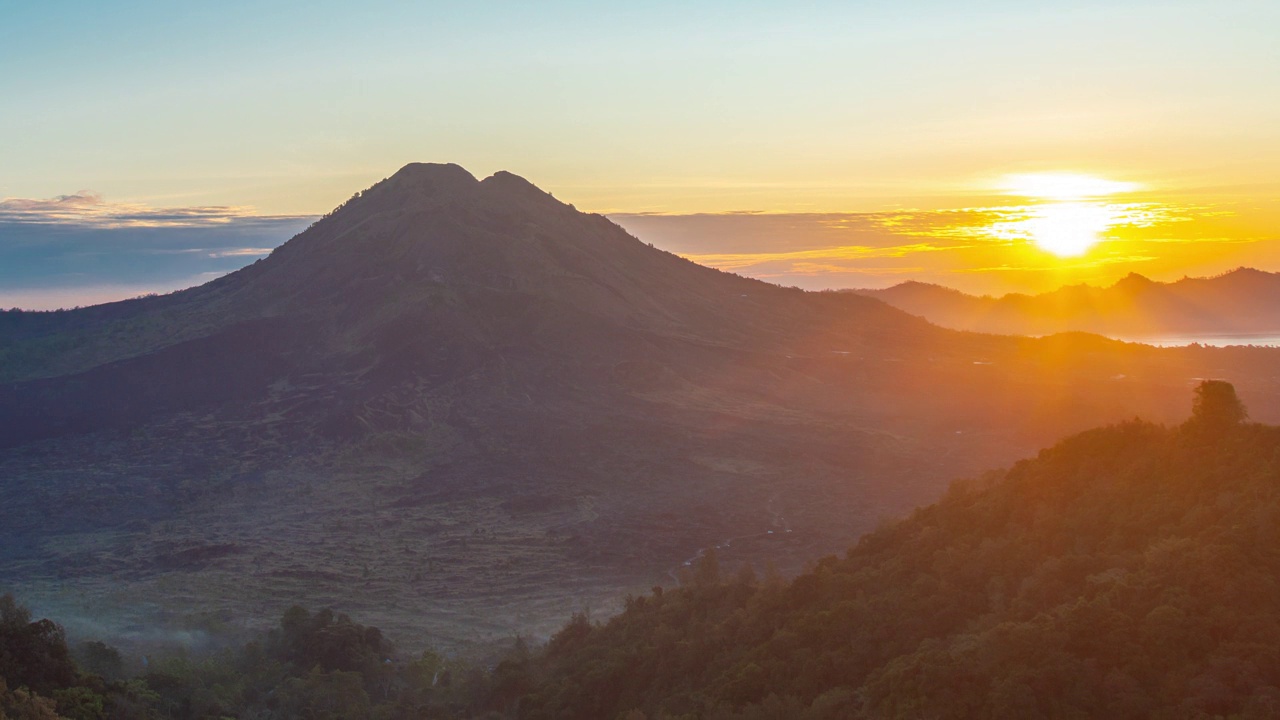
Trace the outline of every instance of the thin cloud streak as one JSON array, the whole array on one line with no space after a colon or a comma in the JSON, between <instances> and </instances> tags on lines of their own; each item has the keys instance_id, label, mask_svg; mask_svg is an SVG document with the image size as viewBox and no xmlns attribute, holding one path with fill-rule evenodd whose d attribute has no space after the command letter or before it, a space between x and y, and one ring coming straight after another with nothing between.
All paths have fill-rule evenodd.
<instances>
[{"instance_id":1,"label":"thin cloud streak","mask_svg":"<svg viewBox=\"0 0 1280 720\"><path fill-rule=\"evenodd\" d=\"M236 257L262 257L271 253L274 248L263 248L245 247L218 251L208 252L207 257L218 259Z\"/></svg>"},{"instance_id":2,"label":"thin cloud streak","mask_svg":"<svg viewBox=\"0 0 1280 720\"><path fill-rule=\"evenodd\" d=\"M89 190L82 190L75 193L46 199L6 198L0 201L0 224L11 223L108 228L164 227L201 227L225 225L237 222L255 223L305 219L310 216L277 216L259 215L252 206L200 206L169 208L156 208L145 204L109 202L100 194Z\"/></svg>"},{"instance_id":3,"label":"thin cloud streak","mask_svg":"<svg viewBox=\"0 0 1280 720\"><path fill-rule=\"evenodd\" d=\"M900 258L927 252L941 252L967 249L973 246L968 244L949 246L936 245L927 243L914 243L906 245L883 247L861 246L844 246L802 251L775 253L731 254L687 254L682 256L692 261L726 270L740 269L767 262L801 261L818 259L833 260L859 260L863 259Z\"/></svg>"}]
</instances>

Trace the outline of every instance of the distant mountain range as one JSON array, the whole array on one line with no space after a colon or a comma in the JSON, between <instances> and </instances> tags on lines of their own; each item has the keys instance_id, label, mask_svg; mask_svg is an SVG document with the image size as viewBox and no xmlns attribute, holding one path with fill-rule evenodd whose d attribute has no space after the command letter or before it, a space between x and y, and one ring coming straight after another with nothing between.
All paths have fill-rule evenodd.
<instances>
[{"instance_id":1,"label":"distant mountain range","mask_svg":"<svg viewBox=\"0 0 1280 720\"><path fill-rule=\"evenodd\" d=\"M1280 334L1280 274L1242 267L1217 277L1184 279L1163 284L1133 272L1106 289L1077 284L1039 295L1011 294L998 298L987 296L977 297L934 284L907 282L886 289L852 291L862 295L877 298L907 312L948 328L1004 334L1041 335L1072 331L1092 332L1119 338L1148 338L1176 335L1205 335Z\"/></svg>"},{"instance_id":2,"label":"distant mountain range","mask_svg":"<svg viewBox=\"0 0 1280 720\"><path fill-rule=\"evenodd\" d=\"M944 330L869 297L788 289L703 267L640 242L601 216L581 213L509 172L479 180L457 165L412 164L356 196L261 261L196 289L71 311L0 313L0 576L34 608L94 625L129 628L160 611L177 618L223 608L239 617L275 617L292 602L338 606L406 638L427 629L442 644L557 627L572 608L611 608L624 593L671 580L700 549L730 540L726 563L773 561L785 569L846 546L882 518L934 498L951 478L1008 462L1068 432L1141 414L1161 421L1185 414L1187 384L1208 376L1230 378L1260 420L1280 415L1280 390L1272 381L1280 350L1146 349L1079 334L1027 340Z\"/></svg>"}]
</instances>

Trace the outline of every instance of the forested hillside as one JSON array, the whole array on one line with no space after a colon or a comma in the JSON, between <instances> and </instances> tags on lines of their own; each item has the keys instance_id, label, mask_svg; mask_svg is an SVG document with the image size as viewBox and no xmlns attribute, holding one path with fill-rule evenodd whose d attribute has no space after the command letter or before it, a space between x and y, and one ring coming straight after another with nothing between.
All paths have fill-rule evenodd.
<instances>
[{"instance_id":1,"label":"forested hillside","mask_svg":"<svg viewBox=\"0 0 1280 720\"><path fill-rule=\"evenodd\" d=\"M705 567L690 587L632 600L626 613L599 627L578 619L549 644L538 689L520 703L522 718L590 718L679 716L721 718L1114 718L1277 717L1280 700L1280 428L1240 423L1240 406L1226 383L1207 383L1200 388L1195 417L1172 430L1138 421L1079 434L1004 473L955 485L942 501L865 537L843 559L827 558L788 585L753 582L746 573L725 582L711 582L718 571Z\"/></svg>"},{"instance_id":2,"label":"forested hillside","mask_svg":"<svg viewBox=\"0 0 1280 720\"><path fill-rule=\"evenodd\" d=\"M1 706L14 717L52 717L14 714L23 701L69 717L444 718L598 719L1077 718L1271 718L1280 709L1280 428L1248 423L1230 384L1210 381L1199 386L1192 419L1173 429L1137 420L1079 434L1004 472L955 484L943 500L866 536L842 558L828 557L788 583L765 570L722 568L711 553L675 588L629 599L625 612L603 623L578 615L543 647L531 650L518 638L507 655L467 664L418 649L395 650L378 631L326 610L313 615L297 607L260 640L211 660L155 662L136 679L108 681L75 671L56 625L28 622L11 602L6 608L0 645ZM90 644L77 651L109 678L122 664L107 648Z\"/></svg>"}]
</instances>

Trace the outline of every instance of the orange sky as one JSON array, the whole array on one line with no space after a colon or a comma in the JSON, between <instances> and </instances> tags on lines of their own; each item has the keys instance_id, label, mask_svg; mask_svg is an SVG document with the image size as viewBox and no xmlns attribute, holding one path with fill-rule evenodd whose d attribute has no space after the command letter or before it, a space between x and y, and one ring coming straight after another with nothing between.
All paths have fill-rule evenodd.
<instances>
[{"instance_id":1,"label":"orange sky","mask_svg":"<svg viewBox=\"0 0 1280 720\"><path fill-rule=\"evenodd\" d=\"M931 282L977 294L1048 291L1066 284L1108 285L1133 271L1157 280L1214 275L1242 266L1280 271L1280 201L1269 199L1214 199L1197 202L1146 191L1095 197L1057 199L1017 197L987 198L987 204L949 209L890 209L877 212L665 215L661 214L616 214L612 218L640 237L703 264L803 288L884 287L908 280Z\"/></svg>"}]
</instances>

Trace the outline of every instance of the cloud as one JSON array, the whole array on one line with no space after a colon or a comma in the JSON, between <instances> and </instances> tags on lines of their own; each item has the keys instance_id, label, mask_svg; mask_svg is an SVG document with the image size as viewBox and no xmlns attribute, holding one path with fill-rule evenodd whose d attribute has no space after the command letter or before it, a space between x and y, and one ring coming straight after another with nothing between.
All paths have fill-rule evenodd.
<instances>
[{"instance_id":1,"label":"cloud","mask_svg":"<svg viewBox=\"0 0 1280 720\"><path fill-rule=\"evenodd\" d=\"M242 247L223 250L213 251L208 253L208 257L218 259L224 258L245 257L261 257L269 254L275 248L264 248Z\"/></svg>"},{"instance_id":2,"label":"cloud","mask_svg":"<svg viewBox=\"0 0 1280 720\"><path fill-rule=\"evenodd\" d=\"M1061 204L1031 203L939 210L908 209L855 213L741 213L680 215L616 214L609 217L641 239L699 263L761 279L808 288L880 287L907 279L943 284L977 293L1048 290L1069 282L1108 283L1134 269L1158 275L1178 277L1203 265L1205 275L1222 270L1210 262L1210 248L1232 242L1242 246L1231 262L1275 267L1277 245L1256 221L1249 223L1231 208L1148 202L1104 203L1087 203L1101 221L1081 229L1078 217ZM1097 232L1097 245L1083 257L1065 260L1038 248L1037 232ZM1254 261L1243 260L1249 244L1258 247Z\"/></svg>"},{"instance_id":3,"label":"cloud","mask_svg":"<svg viewBox=\"0 0 1280 720\"><path fill-rule=\"evenodd\" d=\"M695 262L727 270L735 270L765 263L792 262L802 262L818 260L835 261L852 261L891 258L898 259L922 253L962 250L971 246L967 244L943 245L918 242L909 244L877 247L861 245L826 247L809 250L767 253L684 254L686 258Z\"/></svg>"},{"instance_id":4,"label":"cloud","mask_svg":"<svg viewBox=\"0 0 1280 720\"><path fill-rule=\"evenodd\" d=\"M1003 216L995 209L936 211L910 210L866 213L675 215L615 215L610 217L638 236L700 264L782 283L794 282L807 287L849 286L865 282L878 286L887 279L929 272L929 268L962 263L957 257L977 247L1008 244L1004 241L974 233L972 229L992 224ZM926 263L921 259L929 255L938 256Z\"/></svg>"},{"instance_id":5,"label":"cloud","mask_svg":"<svg viewBox=\"0 0 1280 720\"><path fill-rule=\"evenodd\" d=\"M82 190L75 193L47 199L6 198L0 201L0 224L26 224L105 228L174 227L213 227L241 222L256 223L303 219L304 216L264 216L247 206L198 206L171 208L157 208L139 203L108 203L102 195L88 190Z\"/></svg>"},{"instance_id":6,"label":"cloud","mask_svg":"<svg viewBox=\"0 0 1280 720\"><path fill-rule=\"evenodd\" d=\"M916 274L924 272L926 268L919 266L897 267L849 267L835 264L813 263L796 263L789 268L792 274L815 276L822 275L838 275L851 274L871 277L886 276L898 276Z\"/></svg>"},{"instance_id":7,"label":"cloud","mask_svg":"<svg viewBox=\"0 0 1280 720\"><path fill-rule=\"evenodd\" d=\"M977 267L959 268L954 272L963 273L1012 273L1045 272L1051 271L1058 272L1078 270L1089 270L1114 265L1132 266L1157 260L1158 256L1129 254L1131 255L1106 256L1086 260L1056 261L1052 263L1026 264L1008 264L986 267Z\"/></svg>"},{"instance_id":8,"label":"cloud","mask_svg":"<svg viewBox=\"0 0 1280 720\"><path fill-rule=\"evenodd\" d=\"M35 308L55 308L130 297L150 292L166 292L190 286L237 269L265 255L310 224L315 217L258 215L249 207L215 206L156 208L136 203L111 203L94 192L82 191L49 199L10 198L0 201L0 305Z\"/></svg>"}]
</instances>

